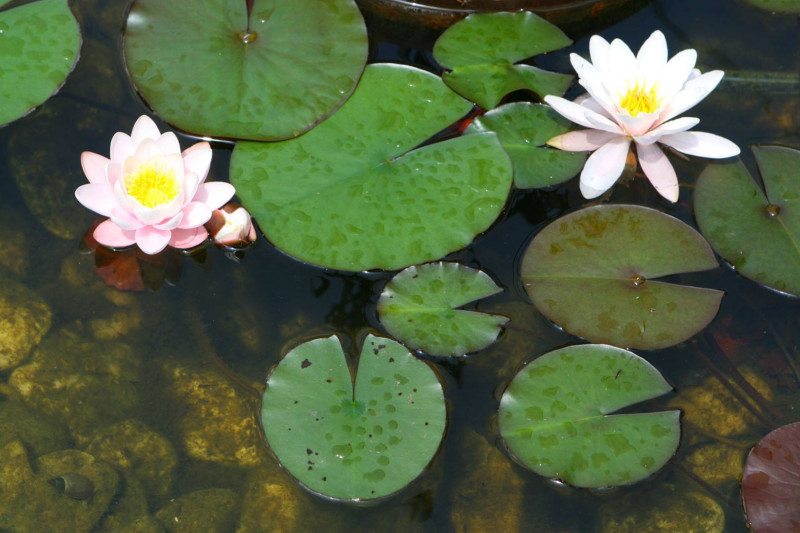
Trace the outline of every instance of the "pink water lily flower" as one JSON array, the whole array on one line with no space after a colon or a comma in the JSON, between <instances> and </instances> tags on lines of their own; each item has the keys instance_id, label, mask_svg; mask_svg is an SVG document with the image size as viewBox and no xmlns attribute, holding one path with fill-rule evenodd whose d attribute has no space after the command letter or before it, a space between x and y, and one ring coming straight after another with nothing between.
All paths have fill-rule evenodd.
<instances>
[{"instance_id":1,"label":"pink water lily flower","mask_svg":"<svg viewBox=\"0 0 800 533\"><path fill-rule=\"evenodd\" d=\"M574 53L570 57L580 83L588 94L573 102L551 95L544 99L558 113L587 129L572 131L548 140L549 145L566 151L593 151L580 175L580 189L585 198L595 198L610 188L623 172L631 141L635 144L639 163L646 176L660 194L675 203L679 196L679 186L675 171L658 143L665 145L685 154L711 158L725 158L738 155L740 150L733 142L710 133L688 131L700 122L698 118L687 117L675 118L701 101L717 86L725 73L717 70L702 74L695 67L697 55L694 49L683 50L669 60L666 40L662 32L655 31L635 55L623 41L616 39L610 43L596 34L590 41L591 63Z\"/></svg>"},{"instance_id":2,"label":"pink water lily flower","mask_svg":"<svg viewBox=\"0 0 800 533\"><path fill-rule=\"evenodd\" d=\"M212 150L207 142L196 143L182 153L178 140L173 132L160 133L155 123L148 116L141 116L136 122L130 136L120 131L113 136L110 148L110 159L91 152L82 152L81 164L89 183L81 186L74 192L77 200L87 208L109 218L97 227L93 235L100 244L113 248L121 248L135 244L146 254L156 254L168 246L184 249L194 247L208 238L204 224L210 219L212 211L227 203L235 191L232 185L222 182L205 182L211 164Z\"/></svg>"}]
</instances>

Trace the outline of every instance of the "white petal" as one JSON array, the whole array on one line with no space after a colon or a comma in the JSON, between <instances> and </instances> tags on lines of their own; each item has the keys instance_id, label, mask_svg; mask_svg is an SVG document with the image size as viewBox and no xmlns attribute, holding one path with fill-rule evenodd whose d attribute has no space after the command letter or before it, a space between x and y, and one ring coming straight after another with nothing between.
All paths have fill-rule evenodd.
<instances>
[{"instance_id":1,"label":"white petal","mask_svg":"<svg viewBox=\"0 0 800 533\"><path fill-rule=\"evenodd\" d=\"M641 71L652 73L658 73L665 67L668 57L668 52L666 40L663 33L657 30L643 43L636 57Z\"/></svg>"},{"instance_id":2,"label":"white petal","mask_svg":"<svg viewBox=\"0 0 800 533\"><path fill-rule=\"evenodd\" d=\"M624 169L630 142L627 138L619 136L613 139L597 150L589 157L580 177L580 189L584 197L588 199L595 198L610 188L619 177Z\"/></svg>"},{"instance_id":3,"label":"white petal","mask_svg":"<svg viewBox=\"0 0 800 533\"><path fill-rule=\"evenodd\" d=\"M605 86L600 82L595 82L589 79L579 79L579 82L587 91L590 96L590 100L600 108L585 106L601 115L613 120L613 117L618 114L618 108L613 102ZM577 103L577 98L575 102Z\"/></svg>"},{"instance_id":4,"label":"white petal","mask_svg":"<svg viewBox=\"0 0 800 533\"><path fill-rule=\"evenodd\" d=\"M700 119L692 117L682 117L677 119L667 122L651 130L645 134L634 138L637 144L642 145L649 145L658 141L662 136L676 133L686 131L698 124Z\"/></svg>"},{"instance_id":5,"label":"white petal","mask_svg":"<svg viewBox=\"0 0 800 533\"><path fill-rule=\"evenodd\" d=\"M677 201L679 197L679 186L675 170L662 150L655 144L636 147L639 162L643 171L658 193L673 203Z\"/></svg>"},{"instance_id":6,"label":"white petal","mask_svg":"<svg viewBox=\"0 0 800 533\"><path fill-rule=\"evenodd\" d=\"M608 65L609 43L602 37L598 35L593 35L590 40L589 45L590 53L590 57L593 64L602 75L608 70Z\"/></svg>"},{"instance_id":7,"label":"white petal","mask_svg":"<svg viewBox=\"0 0 800 533\"><path fill-rule=\"evenodd\" d=\"M586 117L587 108L563 98L551 95L544 96L544 101L552 107L555 111L571 121L576 123L585 127L593 128L594 126L590 123Z\"/></svg>"},{"instance_id":8,"label":"white petal","mask_svg":"<svg viewBox=\"0 0 800 533\"><path fill-rule=\"evenodd\" d=\"M638 72L638 66L635 56L627 45L619 39L615 39L610 45L609 50L609 57L608 74L605 78L606 84L609 89L612 93L616 92L623 93L631 82L635 83L635 78Z\"/></svg>"},{"instance_id":9,"label":"white petal","mask_svg":"<svg viewBox=\"0 0 800 533\"><path fill-rule=\"evenodd\" d=\"M634 117L626 114L622 114L618 116L618 120L622 125L624 129L629 135L634 136L642 135L651 129L658 119L659 114L656 112L651 113L640 113Z\"/></svg>"},{"instance_id":10,"label":"white petal","mask_svg":"<svg viewBox=\"0 0 800 533\"><path fill-rule=\"evenodd\" d=\"M156 142L161 151L162 154L167 155L175 154L181 152L179 142L176 136L173 132L167 132L160 135Z\"/></svg>"},{"instance_id":11,"label":"white petal","mask_svg":"<svg viewBox=\"0 0 800 533\"><path fill-rule=\"evenodd\" d=\"M613 116L604 108L593 98L592 98L588 93L584 95L575 99L574 103L578 104L607 118L613 121Z\"/></svg>"},{"instance_id":12,"label":"white petal","mask_svg":"<svg viewBox=\"0 0 800 533\"><path fill-rule=\"evenodd\" d=\"M659 142L673 148L678 151L691 155L710 158L724 158L736 156L741 152L738 146L729 140L711 133L699 132L683 132L674 134L662 136Z\"/></svg>"},{"instance_id":13,"label":"white petal","mask_svg":"<svg viewBox=\"0 0 800 533\"><path fill-rule=\"evenodd\" d=\"M593 129L573 131L554 137L547 141L547 145L566 151L593 151L598 149L619 135Z\"/></svg>"},{"instance_id":14,"label":"white petal","mask_svg":"<svg viewBox=\"0 0 800 533\"><path fill-rule=\"evenodd\" d=\"M670 59L663 71L658 85L658 95L662 100L663 105L670 102L675 95L682 89L693 71L697 57L697 52L693 49L688 49L680 52Z\"/></svg>"},{"instance_id":15,"label":"white petal","mask_svg":"<svg viewBox=\"0 0 800 533\"><path fill-rule=\"evenodd\" d=\"M708 94L714 90L721 80L724 75L723 71L715 70L698 76L691 79L685 84L684 88L677 93L661 112L660 121L664 122L680 114L693 107L705 98Z\"/></svg>"},{"instance_id":16,"label":"white petal","mask_svg":"<svg viewBox=\"0 0 800 533\"><path fill-rule=\"evenodd\" d=\"M121 163L135 152L136 148L136 144L133 141L130 136L122 132L116 132L112 138L110 146L110 158L113 162L117 162Z\"/></svg>"},{"instance_id":17,"label":"white petal","mask_svg":"<svg viewBox=\"0 0 800 533\"><path fill-rule=\"evenodd\" d=\"M624 134L624 132L620 126L606 117L587 109L586 112L586 117L590 123L592 128L601 130L616 134Z\"/></svg>"},{"instance_id":18,"label":"white petal","mask_svg":"<svg viewBox=\"0 0 800 533\"><path fill-rule=\"evenodd\" d=\"M161 133L152 119L146 115L142 115L135 123L131 133L131 137L136 144L141 143L143 140L148 139L155 141L160 137Z\"/></svg>"}]
</instances>

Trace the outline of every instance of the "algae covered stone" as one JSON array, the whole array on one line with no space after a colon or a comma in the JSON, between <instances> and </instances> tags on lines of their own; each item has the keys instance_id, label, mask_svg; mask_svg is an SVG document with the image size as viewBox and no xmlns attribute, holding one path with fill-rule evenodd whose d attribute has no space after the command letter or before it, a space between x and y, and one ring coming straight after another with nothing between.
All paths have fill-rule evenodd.
<instances>
[{"instance_id":1,"label":"algae covered stone","mask_svg":"<svg viewBox=\"0 0 800 533\"><path fill-rule=\"evenodd\" d=\"M670 532L693 533L720 533L724 531L725 519L724 511L714 499L704 494L670 486L666 486L663 490L642 493L642 491L632 493L620 500L611 501L601 510L601 533L655 533Z\"/></svg>"},{"instance_id":2,"label":"algae covered stone","mask_svg":"<svg viewBox=\"0 0 800 533\"><path fill-rule=\"evenodd\" d=\"M172 533L193 533L201 531L205 533L226 533L233 530L239 505L239 496L229 489L206 489L193 492L176 499L157 512L156 516L166 530Z\"/></svg>"},{"instance_id":3,"label":"algae covered stone","mask_svg":"<svg viewBox=\"0 0 800 533\"><path fill-rule=\"evenodd\" d=\"M52 315L50 307L37 293L0 272L0 371L8 370L17 366L24 360L47 332L51 325Z\"/></svg>"},{"instance_id":4,"label":"algae covered stone","mask_svg":"<svg viewBox=\"0 0 800 533\"><path fill-rule=\"evenodd\" d=\"M69 435L65 427L55 419L36 412L19 401L0 399L0 446L4 446L10 442L17 440L23 443L31 451L34 456L38 456L69 447L70 440Z\"/></svg>"}]
</instances>

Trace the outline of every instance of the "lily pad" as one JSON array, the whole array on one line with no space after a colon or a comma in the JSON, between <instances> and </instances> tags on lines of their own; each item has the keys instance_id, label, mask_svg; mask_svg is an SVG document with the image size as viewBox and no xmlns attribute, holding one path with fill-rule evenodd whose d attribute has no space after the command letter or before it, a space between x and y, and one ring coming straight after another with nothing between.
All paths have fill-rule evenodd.
<instances>
[{"instance_id":1,"label":"lily pad","mask_svg":"<svg viewBox=\"0 0 800 533\"><path fill-rule=\"evenodd\" d=\"M572 41L558 28L531 12L491 13L473 14L447 29L436 42L433 50L435 59L444 67L450 70L443 75L444 81L454 90L485 109L494 108L506 94L518 90L527 89L541 96L550 94L563 95L570 83L573 76L549 72L529 65L514 64L529 57L571 45Z\"/></svg>"},{"instance_id":2,"label":"lily pad","mask_svg":"<svg viewBox=\"0 0 800 533\"><path fill-rule=\"evenodd\" d=\"M0 126L23 116L45 101L61 87L78 60L81 43L80 28L68 5L67 0L41 0L0 12L0 56L2 63L0 70ZM1 6L8 2L0 2Z\"/></svg>"},{"instance_id":3,"label":"lily pad","mask_svg":"<svg viewBox=\"0 0 800 533\"><path fill-rule=\"evenodd\" d=\"M709 165L698 180L694 196L695 214L700 229L717 252L743 276L782 292L800 296L800 151L778 146L753 147L766 191L766 195L752 178L742 162Z\"/></svg>"},{"instance_id":4,"label":"lily pad","mask_svg":"<svg viewBox=\"0 0 800 533\"><path fill-rule=\"evenodd\" d=\"M455 263L440 262L418 266L412 266L399 273L387 284L378 302L378 311L381 322L391 335L413 348L434 356L456 356L480 350L494 342L508 319L502 316L456 309L470 302L503 292L486 273Z\"/></svg>"},{"instance_id":5,"label":"lily pad","mask_svg":"<svg viewBox=\"0 0 800 533\"><path fill-rule=\"evenodd\" d=\"M307 263L344 270L397 269L434 260L465 246L493 223L505 205L512 179L511 163L493 133L469 135L411 150L463 116L472 106L448 89L437 76L412 67L387 64L369 65L353 96L334 116L299 138L277 143L238 142L232 156L230 177L246 207L258 221L267 238L286 253Z\"/></svg>"},{"instance_id":6,"label":"lily pad","mask_svg":"<svg viewBox=\"0 0 800 533\"><path fill-rule=\"evenodd\" d=\"M499 413L500 433L514 456L524 465L542 476L559 479L578 487L605 487L636 483L657 471L675 454L680 438L680 411L645 413L610 414L623 408L664 394L673 390L657 370L645 360L628 351L605 345L581 345L559 349L544 355L525 366L514 378L502 396Z\"/></svg>"},{"instance_id":7,"label":"lily pad","mask_svg":"<svg viewBox=\"0 0 800 533\"><path fill-rule=\"evenodd\" d=\"M751 451L746 460L742 481L742 493L744 505L748 520L753 531L759 533L778 533L796 531L800 525L800 421L776 429L763 438Z\"/></svg>"},{"instance_id":8,"label":"lily pad","mask_svg":"<svg viewBox=\"0 0 800 533\"><path fill-rule=\"evenodd\" d=\"M283 139L296 136L312 127L338 108L353 91L367 60L367 37L363 18L352 0L254 0L250 16L245 0L136 0L128 17L125 41L126 62L136 87L151 106L162 118L180 129L201 135L263 140Z\"/></svg>"},{"instance_id":9,"label":"lily pad","mask_svg":"<svg viewBox=\"0 0 800 533\"><path fill-rule=\"evenodd\" d=\"M501 106L475 119L465 132L468 133L491 131L496 133L503 147L511 159L514 169L514 183L517 188L540 188L560 184L572 178L580 172L587 159L587 153L562 151L545 146L547 140L571 130L570 123L547 106L522 102L517 102Z\"/></svg>"},{"instance_id":10,"label":"lily pad","mask_svg":"<svg viewBox=\"0 0 800 533\"><path fill-rule=\"evenodd\" d=\"M569 332L593 342L647 349L665 348L686 340L705 327L717 314L723 293L716 290L677 285L653 280L668 275L712 269L718 266L712 250L700 234L679 220L653 209L634 205L601 205L583 209L558 219L542 230L528 247L522 260L521 276L531 300L542 314Z\"/></svg>"},{"instance_id":11,"label":"lily pad","mask_svg":"<svg viewBox=\"0 0 800 533\"><path fill-rule=\"evenodd\" d=\"M756 7L773 12L792 13L800 14L800 0L746 0L747 2Z\"/></svg>"},{"instance_id":12,"label":"lily pad","mask_svg":"<svg viewBox=\"0 0 800 533\"><path fill-rule=\"evenodd\" d=\"M283 466L309 490L337 500L361 501L385 497L398 491L418 477L437 451L446 425L446 412L442 387L434 371L424 362L415 358L401 345L391 340L369 335L363 344L354 385L342 347L335 336L316 339L297 346L285 356L270 374L263 398L262 421L268 443Z\"/></svg>"}]
</instances>

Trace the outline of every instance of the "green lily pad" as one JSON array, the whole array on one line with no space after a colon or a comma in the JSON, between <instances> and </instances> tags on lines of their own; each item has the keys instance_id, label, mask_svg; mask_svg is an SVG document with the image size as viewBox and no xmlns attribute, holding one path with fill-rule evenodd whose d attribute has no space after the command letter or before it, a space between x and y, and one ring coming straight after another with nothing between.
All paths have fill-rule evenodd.
<instances>
[{"instance_id":1,"label":"green lily pad","mask_svg":"<svg viewBox=\"0 0 800 533\"><path fill-rule=\"evenodd\" d=\"M432 368L412 355L396 341L368 335L363 344L354 385L342 347L335 336L316 339L297 346L285 356L270 374L263 398L262 415L263 426L269 445L283 466L309 490L337 500L371 500L395 493L419 476L437 451L446 425L446 412L442 386Z\"/></svg>"},{"instance_id":2,"label":"green lily pad","mask_svg":"<svg viewBox=\"0 0 800 533\"><path fill-rule=\"evenodd\" d=\"M672 388L651 364L629 351L605 345L581 345L563 348L541 356L523 368L514 378L502 397L498 416L500 432L512 454L525 466L542 476L559 479L574 486L597 488L635 483L658 471L675 454L680 438L680 411L612 415L615 411L670 392Z\"/></svg>"},{"instance_id":3,"label":"green lily pad","mask_svg":"<svg viewBox=\"0 0 800 533\"><path fill-rule=\"evenodd\" d=\"M505 205L512 179L511 163L492 132L461 137L411 150L464 115L472 107L446 87L439 77L412 67L387 64L369 65L352 97L334 116L299 138L277 143L238 142L232 156L230 176L240 198L259 223L267 238L286 253L307 263L344 270L396 269L441 258L448 253L464 247L493 223Z\"/></svg>"},{"instance_id":4,"label":"green lily pad","mask_svg":"<svg viewBox=\"0 0 800 533\"><path fill-rule=\"evenodd\" d=\"M494 108L506 94L518 90L527 89L541 96L551 94L562 95L571 83L572 76L545 71L529 65L518 65L514 64L527 58L570 45L572 41L558 28L531 12L493 13L473 14L447 29L436 42L433 50L435 59L444 67L451 70L443 75L444 81L454 90L485 109Z\"/></svg>"},{"instance_id":5,"label":"green lily pad","mask_svg":"<svg viewBox=\"0 0 800 533\"><path fill-rule=\"evenodd\" d=\"M503 147L511 159L514 169L514 183L517 188L540 188L560 184L572 178L580 172L587 159L587 153L562 151L545 146L546 142L553 137L567 132L571 129L570 123L547 106L525 102L517 102L504 105L475 119L465 132L468 133L491 131L496 133Z\"/></svg>"},{"instance_id":6,"label":"green lily pad","mask_svg":"<svg viewBox=\"0 0 800 533\"><path fill-rule=\"evenodd\" d=\"M0 12L0 56L2 63L0 70L0 126L23 116L45 101L61 87L78 60L81 43L80 28L68 5L67 0L42 0Z\"/></svg>"},{"instance_id":7,"label":"green lily pad","mask_svg":"<svg viewBox=\"0 0 800 533\"><path fill-rule=\"evenodd\" d=\"M541 231L526 250L522 263L521 276L531 300L544 315L567 331L593 342L648 349L664 348L686 340L705 327L717 314L723 293L715 290L678 285L651 280L668 275L707 270L718 266L712 250L700 234L679 220L653 209L634 205L601 205L583 209L556 220Z\"/></svg>"},{"instance_id":8,"label":"green lily pad","mask_svg":"<svg viewBox=\"0 0 800 533\"><path fill-rule=\"evenodd\" d=\"M800 14L800 0L746 0L747 2L756 7L773 12L790 13L795 13Z\"/></svg>"},{"instance_id":9,"label":"green lily pad","mask_svg":"<svg viewBox=\"0 0 800 533\"><path fill-rule=\"evenodd\" d=\"M470 302L503 292L486 273L455 263L440 262L418 266L412 266L397 274L386 286L378 302L378 311L381 322L389 333L409 346L434 356L456 356L480 350L494 342L508 319L502 316L456 309Z\"/></svg>"},{"instance_id":10,"label":"green lily pad","mask_svg":"<svg viewBox=\"0 0 800 533\"><path fill-rule=\"evenodd\" d=\"M778 146L753 147L766 191L766 195L752 178L742 162L709 165L697 181L694 199L695 216L701 231L720 255L744 276L779 291L800 296L800 151Z\"/></svg>"},{"instance_id":11,"label":"green lily pad","mask_svg":"<svg viewBox=\"0 0 800 533\"><path fill-rule=\"evenodd\" d=\"M353 0L255 0L249 19L245 0L136 0L128 18L125 40L126 62L136 87L151 106L162 118L180 129L202 135L261 140L285 139L296 136L312 127L338 108L353 91L367 60L367 38L364 22Z\"/></svg>"}]
</instances>

